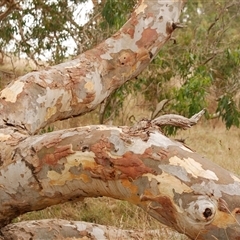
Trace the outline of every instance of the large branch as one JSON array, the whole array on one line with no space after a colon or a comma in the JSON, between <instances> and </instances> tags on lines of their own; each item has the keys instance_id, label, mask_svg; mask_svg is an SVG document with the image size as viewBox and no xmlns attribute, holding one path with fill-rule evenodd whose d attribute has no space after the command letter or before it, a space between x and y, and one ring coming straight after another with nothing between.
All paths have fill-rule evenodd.
<instances>
[{"instance_id":1,"label":"large branch","mask_svg":"<svg viewBox=\"0 0 240 240\"><path fill-rule=\"evenodd\" d=\"M5 139L5 144L12 144L10 149L8 145L9 160L12 164L4 162L0 174L0 223L2 227L20 214L30 211L42 209L55 204L73 200L80 200L86 197L94 197L107 196L128 201L144 209L152 216L166 225L194 239L212 239L211 236L235 239L240 236L240 178L198 155L179 143L170 140L153 127L132 134L130 128L126 127L122 128L110 127L99 125L58 131L38 136L29 137L17 144L13 142L12 138Z\"/></svg>"},{"instance_id":2,"label":"large branch","mask_svg":"<svg viewBox=\"0 0 240 240\"><path fill-rule=\"evenodd\" d=\"M107 97L112 92L125 82L137 76L150 62L156 55L164 44L170 37L175 27L182 8L182 0L156 1L155 0L153 5L151 0L140 0L138 6L127 23L114 35L96 47L82 54L74 60L61 64L39 72L32 72L18 79L3 90L0 95L0 113L2 125L9 124L28 131L28 133L33 134L51 122L82 114L93 109ZM22 109L28 109L28 111L22 111Z\"/></svg>"}]
</instances>

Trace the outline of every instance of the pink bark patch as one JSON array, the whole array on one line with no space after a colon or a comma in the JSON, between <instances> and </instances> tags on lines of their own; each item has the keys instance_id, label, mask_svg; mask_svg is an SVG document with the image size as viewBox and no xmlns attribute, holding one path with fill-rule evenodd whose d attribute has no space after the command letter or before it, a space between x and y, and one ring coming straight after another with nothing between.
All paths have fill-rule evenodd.
<instances>
[{"instance_id":1,"label":"pink bark patch","mask_svg":"<svg viewBox=\"0 0 240 240\"><path fill-rule=\"evenodd\" d=\"M142 35L141 39L136 42L136 44L139 48L149 46L154 42L157 40L158 36L156 29L152 29L149 28L145 29L142 33Z\"/></svg>"},{"instance_id":2,"label":"pink bark patch","mask_svg":"<svg viewBox=\"0 0 240 240\"><path fill-rule=\"evenodd\" d=\"M72 149L72 145L70 144L68 145L60 146L56 147L56 148L53 153L48 154L47 153L43 159L44 162L49 165L56 165L60 159L61 159L69 155L74 153L74 151Z\"/></svg>"}]
</instances>

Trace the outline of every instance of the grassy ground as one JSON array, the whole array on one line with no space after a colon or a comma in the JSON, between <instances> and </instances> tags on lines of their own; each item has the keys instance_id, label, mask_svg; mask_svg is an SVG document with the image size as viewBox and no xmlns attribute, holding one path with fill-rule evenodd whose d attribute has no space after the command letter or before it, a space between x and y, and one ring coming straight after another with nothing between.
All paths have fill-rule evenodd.
<instances>
[{"instance_id":1,"label":"grassy ground","mask_svg":"<svg viewBox=\"0 0 240 240\"><path fill-rule=\"evenodd\" d=\"M239 156L240 142L239 140L240 136L240 129L234 127L227 131L223 124L218 123L217 126L213 126L210 122L205 121L203 123L193 127L190 129L185 131L183 130L178 133L177 138L181 138L185 140L186 145L190 146L193 150L206 157L226 169L240 175L240 154Z\"/></svg>"}]
</instances>

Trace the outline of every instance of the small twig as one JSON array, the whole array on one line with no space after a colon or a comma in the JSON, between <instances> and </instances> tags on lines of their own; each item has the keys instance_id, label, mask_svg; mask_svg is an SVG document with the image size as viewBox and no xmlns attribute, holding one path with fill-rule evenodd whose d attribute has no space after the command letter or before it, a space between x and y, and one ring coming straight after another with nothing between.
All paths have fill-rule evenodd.
<instances>
[{"instance_id":1,"label":"small twig","mask_svg":"<svg viewBox=\"0 0 240 240\"><path fill-rule=\"evenodd\" d=\"M222 9L218 15L217 17L216 15L214 22L211 23L207 30L207 34L209 34L211 30L217 23L224 14L226 11L227 10L236 4L234 0L233 2L229 4Z\"/></svg>"},{"instance_id":2,"label":"small twig","mask_svg":"<svg viewBox=\"0 0 240 240\"><path fill-rule=\"evenodd\" d=\"M157 105L153 113L152 112L152 116L151 119L155 118L164 107L170 100L168 99L164 99L160 101Z\"/></svg>"}]
</instances>

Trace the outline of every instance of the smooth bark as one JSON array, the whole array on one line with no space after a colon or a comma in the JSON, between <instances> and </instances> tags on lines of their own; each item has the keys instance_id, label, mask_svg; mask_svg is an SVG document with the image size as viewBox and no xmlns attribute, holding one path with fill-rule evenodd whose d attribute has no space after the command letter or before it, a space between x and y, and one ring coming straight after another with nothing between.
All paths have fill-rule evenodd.
<instances>
[{"instance_id":1,"label":"smooth bark","mask_svg":"<svg viewBox=\"0 0 240 240\"><path fill-rule=\"evenodd\" d=\"M182 8L182 1L162 1L142 0L128 22L113 36L95 48L81 55L75 60L55 66L40 72L32 72L18 79L3 90L0 94L0 216L0 227L4 227L14 218L23 213L44 208L61 202L81 200L86 197L94 197L107 196L128 201L144 209L152 216L166 225L194 239L240 239L240 178L193 152L185 146L168 138L161 133L159 127L166 119L160 118L150 121L143 121L133 128L105 126L101 125L62 130L41 135L34 135L42 128L53 121L85 113L93 109L100 103L115 89L125 82L136 76L150 63L161 47L171 36ZM186 127L196 124L201 114L188 119L172 117L167 119L168 122L181 123Z\"/></svg>"},{"instance_id":2,"label":"smooth bark","mask_svg":"<svg viewBox=\"0 0 240 240\"><path fill-rule=\"evenodd\" d=\"M151 127L133 132L131 128L125 128L110 127L99 125L54 132L38 136L29 137L11 148L12 163L2 169L0 178L1 186L1 210L0 221L2 225L22 213L47 207L51 205L73 200L80 200L86 197L94 197L107 196L128 201L135 204L144 209L155 218L166 225L194 239L211 239L211 236L233 239L239 238L239 221L240 179L236 176L195 153L186 147L177 142L172 141L163 135L156 129Z\"/></svg>"},{"instance_id":3,"label":"smooth bark","mask_svg":"<svg viewBox=\"0 0 240 240\"><path fill-rule=\"evenodd\" d=\"M112 92L127 81L137 76L150 62L157 54L161 48L170 37L177 25L176 23L181 12L182 6L182 0L174 1L147 1L140 0L138 6L127 23L115 34L96 47L82 54L75 59L49 68L42 71L29 73L13 82L0 93L0 124L5 125L13 125L19 129L27 131L30 134L35 134L49 123L62 119L83 114L94 109Z\"/></svg>"}]
</instances>

